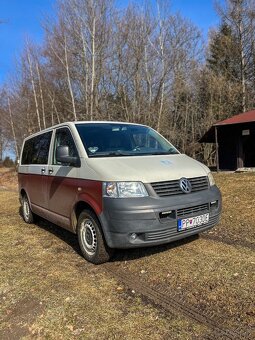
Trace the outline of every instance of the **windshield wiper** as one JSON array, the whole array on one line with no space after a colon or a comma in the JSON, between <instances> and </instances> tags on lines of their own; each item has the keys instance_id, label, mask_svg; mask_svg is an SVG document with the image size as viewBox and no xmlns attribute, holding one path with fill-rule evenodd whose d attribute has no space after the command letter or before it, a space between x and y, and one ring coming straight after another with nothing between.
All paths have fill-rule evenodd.
<instances>
[{"instance_id":1,"label":"windshield wiper","mask_svg":"<svg viewBox=\"0 0 255 340\"><path fill-rule=\"evenodd\" d=\"M124 153L120 151L112 151L114 152L104 153L100 153L90 154L89 157L110 157L114 156L119 157L123 156L127 156L131 155L128 153Z\"/></svg>"},{"instance_id":2,"label":"windshield wiper","mask_svg":"<svg viewBox=\"0 0 255 340\"><path fill-rule=\"evenodd\" d=\"M165 155L176 154L178 153L173 150L169 150L169 151L148 152L132 152L112 151L108 153L101 153L89 154L89 157L93 158L100 157L114 157L133 156L142 156L161 155Z\"/></svg>"},{"instance_id":3,"label":"windshield wiper","mask_svg":"<svg viewBox=\"0 0 255 340\"><path fill-rule=\"evenodd\" d=\"M168 150L170 151L164 151L154 152L150 154L152 155L164 155L177 154L177 152L175 152Z\"/></svg>"}]
</instances>

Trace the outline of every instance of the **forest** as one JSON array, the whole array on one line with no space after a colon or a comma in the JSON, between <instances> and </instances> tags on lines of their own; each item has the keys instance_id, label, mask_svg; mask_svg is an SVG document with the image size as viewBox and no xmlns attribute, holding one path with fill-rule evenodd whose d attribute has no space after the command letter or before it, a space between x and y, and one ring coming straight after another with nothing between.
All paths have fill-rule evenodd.
<instances>
[{"instance_id":1,"label":"forest","mask_svg":"<svg viewBox=\"0 0 255 340\"><path fill-rule=\"evenodd\" d=\"M6 147L12 147L18 159L23 140L26 136L61 122L81 120L111 120L133 122L149 125L158 131L173 143L180 151L213 166L215 159L215 150L213 145L199 143L199 139L215 122L236 114L255 108L255 0L227 0L214 3L219 20L218 27L212 27L206 38L197 26L180 14L171 11L171 1L146 1L144 7L130 1L125 8L119 8L113 0L59 0L53 17L45 17L42 23L44 34L44 41L39 45L28 39L24 42L24 48L6 82L0 87L0 157Z\"/></svg>"}]
</instances>

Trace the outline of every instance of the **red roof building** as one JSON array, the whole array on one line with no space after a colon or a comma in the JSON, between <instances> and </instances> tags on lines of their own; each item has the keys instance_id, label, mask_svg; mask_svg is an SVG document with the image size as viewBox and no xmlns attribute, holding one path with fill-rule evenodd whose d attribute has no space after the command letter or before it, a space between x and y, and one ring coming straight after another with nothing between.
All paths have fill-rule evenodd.
<instances>
[{"instance_id":1,"label":"red roof building","mask_svg":"<svg viewBox=\"0 0 255 340\"><path fill-rule=\"evenodd\" d=\"M245 167L255 167L255 110L254 110L239 114L214 124L204 135L200 140L201 143L216 143L216 156L217 170L234 170Z\"/></svg>"},{"instance_id":2,"label":"red roof building","mask_svg":"<svg viewBox=\"0 0 255 340\"><path fill-rule=\"evenodd\" d=\"M224 120L213 125L215 126L226 125L237 124L246 123L255 122L255 110L250 111L246 112L234 116Z\"/></svg>"}]
</instances>

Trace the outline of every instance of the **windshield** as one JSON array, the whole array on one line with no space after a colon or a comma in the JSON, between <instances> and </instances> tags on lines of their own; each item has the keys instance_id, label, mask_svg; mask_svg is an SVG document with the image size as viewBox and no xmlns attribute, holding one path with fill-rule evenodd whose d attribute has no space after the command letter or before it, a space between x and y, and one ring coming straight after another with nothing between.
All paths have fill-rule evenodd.
<instances>
[{"instance_id":1,"label":"windshield","mask_svg":"<svg viewBox=\"0 0 255 340\"><path fill-rule=\"evenodd\" d=\"M87 124L78 123L76 126L87 153L89 157L110 157L125 156L156 155L177 154L179 153L173 146L154 130L146 126L110 123L85 123Z\"/></svg>"}]
</instances>

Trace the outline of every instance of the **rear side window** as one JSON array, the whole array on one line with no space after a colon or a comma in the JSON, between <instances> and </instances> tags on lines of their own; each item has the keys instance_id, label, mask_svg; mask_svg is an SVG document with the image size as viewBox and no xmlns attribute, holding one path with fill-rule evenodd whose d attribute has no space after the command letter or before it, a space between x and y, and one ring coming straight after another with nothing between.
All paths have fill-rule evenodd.
<instances>
[{"instance_id":1,"label":"rear side window","mask_svg":"<svg viewBox=\"0 0 255 340\"><path fill-rule=\"evenodd\" d=\"M45 133L32 138L31 138L25 142L23 150L21 164L25 165L32 164L47 164L48 162L48 158L51 139L52 133L52 131Z\"/></svg>"}]
</instances>

